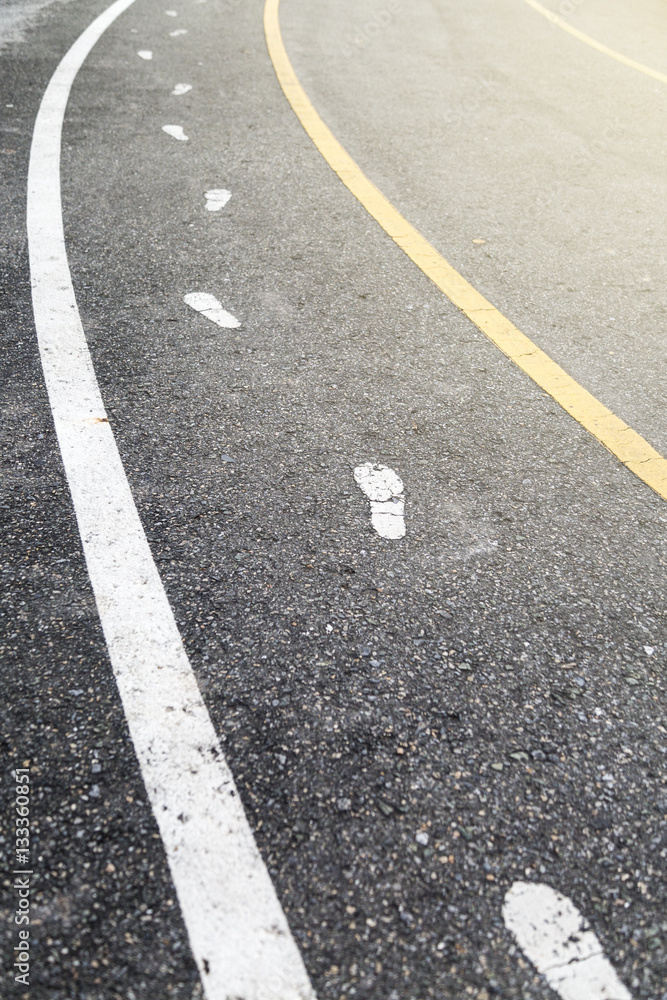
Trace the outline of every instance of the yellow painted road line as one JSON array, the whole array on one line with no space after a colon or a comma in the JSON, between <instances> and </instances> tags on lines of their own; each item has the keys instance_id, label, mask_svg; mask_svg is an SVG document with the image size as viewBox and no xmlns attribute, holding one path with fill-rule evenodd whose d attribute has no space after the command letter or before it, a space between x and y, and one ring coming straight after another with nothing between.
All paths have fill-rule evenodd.
<instances>
[{"instance_id":1,"label":"yellow painted road line","mask_svg":"<svg viewBox=\"0 0 667 1000\"><path fill-rule=\"evenodd\" d=\"M279 23L279 0L265 0L264 25L269 54L281 86L296 115L317 148L342 181L393 240L444 293L489 339L635 474L667 501L667 461L644 439L578 383L506 318L454 269L398 211L365 175L323 122L304 91L294 71L284 46Z\"/></svg>"},{"instance_id":2,"label":"yellow painted road line","mask_svg":"<svg viewBox=\"0 0 667 1000\"><path fill-rule=\"evenodd\" d=\"M667 84L667 75L652 69L606 46L590 36L572 26L563 18L551 11L536 0L525 0L526 3L553 23L576 38L598 51L616 60L626 66L642 73L662 83Z\"/></svg>"}]
</instances>

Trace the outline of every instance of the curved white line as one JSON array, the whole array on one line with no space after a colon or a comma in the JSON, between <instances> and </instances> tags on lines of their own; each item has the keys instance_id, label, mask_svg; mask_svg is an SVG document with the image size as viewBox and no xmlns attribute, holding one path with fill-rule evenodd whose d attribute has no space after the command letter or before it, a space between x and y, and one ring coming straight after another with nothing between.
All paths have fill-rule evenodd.
<instances>
[{"instance_id":1,"label":"curved white line","mask_svg":"<svg viewBox=\"0 0 667 1000\"><path fill-rule=\"evenodd\" d=\"M65 248L60 191L61 130L71 87L84 60L104 31L135 0L117 0L85 30L59 64L45 93L36 119L29 166L27 217L34 314L41 358L56 430L104 634L142 774L163 841L193 951L208 1000L242 997L247 1000L303 1000L314 996L299 953L254 840L212 724L200 694L139 519L96 380L76 302Z\"/></svg>"}]
</instances>

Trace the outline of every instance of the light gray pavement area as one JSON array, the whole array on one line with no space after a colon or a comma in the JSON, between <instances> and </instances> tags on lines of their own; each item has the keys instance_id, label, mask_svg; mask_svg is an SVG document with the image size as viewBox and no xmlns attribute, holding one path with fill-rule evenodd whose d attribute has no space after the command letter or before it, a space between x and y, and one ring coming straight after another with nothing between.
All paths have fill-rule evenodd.
<instances>
[{"instance_id":1,"label":"light gray pavement area","mask_svg":"<svg viewBox=\"0 0 667 1000\"><path fill-rule=\"evenodd\" d=\"M0 49L14 43L22 41L26 32L35 21L40 12L46 7L53 3L64 3L71 2L71 0L4 0L0 8Z\"/></svg>"},{"instance_id":2,"label":"light gray pavement area","mask_svg":"<svg viewBox=\"0 0 667 1000\"><path fill-rule=\"evenodd\" d=\"M261 0L138 0L104 35L77 76L66 119L62 171L67 249L84 329L126 472L191 661L271 877L320 1000L553 999L556 995L522 955L502 920L503 897L516 880L545 883L574 900L635 1000L667 998L666 505L503 356L395 246L335 176L301 128L280 89L265 46ZM665 85L615 62L559 29L521 0L282 1L284 45L314 106L371 180L464 276L566 370L666 454ZM6 993L27 1000L190 1000L203 994L100 631L43 383L31 309L25 226L26 171L35 112L59 58L107 3L54 3L0 53L2 301L2 742L7 789L12 768L31 760L36 850L31 990ZM658 1L585 0L568 20L606 44L665 73L667 11ZM406 536L394 541L377 536L352 470L366 461L388 464L404 483ZM241 326L223 330L183 304L184 294L213 293ZM223 210L206 211L204 193L215 187L232 191ZM3 901L5 976L13 942L10 904ZM164 124L181 124L188 143L164 134Z\"/></svg>"}]
</instances>

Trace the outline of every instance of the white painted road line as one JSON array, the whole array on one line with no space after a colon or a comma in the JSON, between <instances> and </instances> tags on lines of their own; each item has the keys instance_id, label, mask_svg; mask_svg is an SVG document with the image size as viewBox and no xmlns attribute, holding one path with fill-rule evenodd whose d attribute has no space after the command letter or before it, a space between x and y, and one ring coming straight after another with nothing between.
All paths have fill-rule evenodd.
<instances>
[{"instance_id":1,"label":"white painted road line","mask_svg":"<svg viewBox=\"0 0 667 1000\"><path fill-rule=\"evenodd\" d=\"M224 207L231 198L231 192L225 189L212 189L205 192L206 206L206 210L213 212L218 211Z\"/></svg>"},{"instance_id":2,"label":"white painted road line","mask_svg":"<svg viewBox=\"0 0 667 1000\"><path fill-rule=\"evenodd\" d=\"M354 478L362 492L369 498L371 509L371 522L378 535L388 539L401 539L406 533L404 513L403 483L393 470L383 465L378 465L368 462L354 469Z\"/></svg>"},{"instance_id":3,"label":"white painted road line","mask_svg":"<svg viewBox=\"0 0 667 1000\"><path fill-rule=\"evenodd\" d=\"M173 125L170 124L162 126L162 131L180 141L188 141L188 136L184 132L183 128L179 125Z\"/></svg>"},{"instance_id":4,"label":"white painted road line","mask_svg":"<svg viewBox=\"0 0 667 1000\"><path fill-rule=\"evenodd\" d=\"M90 576L109 653L145 785L162 839L207 1000L312 1000L314 993L267 872L256 846L216 734L199 691L143 530L104 408L77 307L65 247L60 184L61 130L71 87L84 60L104 31L135 0L117 0L79 37L58 66L43 97L36 120L29 165L27 218L34 315L46 386Z\"/></svg>"},{"instance_id":5,"label":"white painted road line","mask_svg":"<svg viewBox=\"0 0 667 1000\"><path fill-rule=\"evenodd\" d=\"M177 83L171 93L172 96L181 96L193 89L191 84L183 83Z\"/></svg>"},{"instance_id":6,"label":"white painted road line","mask_svg":"<svg viewBox=\"0 0 667 1000\"><path fill-rule=\"evenodd\" d=\"M233 315L225 310L220 303L212 294L196 292L194 293L189 293L184 296L184 302L193 309L201 313L219 326L225 328L238 328L241 324Z\"/></svg>"},{"instance_id":7,"label":"white painted road line","mask_svg":"<svg viewBox=\"0 0 667 1000\"><path fill-rule=\"evenodd\" d=\"M141 59L146 60L152 60L153 56L152 51L148 50L140 50L136 53Z\"/></svg>"},{"instance_id":8,"label":"white painted road line","mask_svg":"<svg viewBox=\"0 0 667 1000\"><path fill-rule=\"evenodd\" d=\"M170 32L169 33L170 37L177 37L183 35L187 33L187 29L176 29Z\"/></svg>"},{"instance_id":9,"label":"white painted road line","mask_svg":"<svg viewBox=\"0 0 667 1000\"><path fill-rule=\"evenodd\" d=\"M547 885L516 882L506 895L503 908L504 920L520 947L549 985L564 1000L632 1000L631 995L621 982L612 966L603 953L602 946L585 919L570 900Z\"/></svg>"}]
</instances>

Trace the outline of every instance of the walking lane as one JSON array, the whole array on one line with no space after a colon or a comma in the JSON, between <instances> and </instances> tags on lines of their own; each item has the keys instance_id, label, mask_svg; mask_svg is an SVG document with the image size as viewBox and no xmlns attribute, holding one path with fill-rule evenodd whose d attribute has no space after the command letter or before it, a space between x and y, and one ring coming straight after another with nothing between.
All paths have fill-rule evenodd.
<instances>
[{"instance_id":1,"label":"walking lane","mask_svg":"<svg viewBox=\"0 0 667 1000\"><path fill-rule=\"evenodd\" d=\"M251 834L233 780L200 693L139 518L97 384L72 285L63 230L60 171L62 129L72 85L95 44L135 0L117 0L92 22L60 61L44 94L35 123L28 174L27 226L34 319L50 405L102 627L142 775L162 839L191 944L208 1000L244 994L255 997L277 995L302 1000L314 996L272 885ZM185 35L188 29L175 29L169 37Z\"/></svg>"},{"instance_id":2,"label":"walking lane","mask_svg":"<svg viewBox=\"0 0 667 1000\"><path fill-rule=\"evenodd\" d=\"M605 453L512 372L371 225L317 157L284 105L262 47L260 4L226 12L210 10L168 49L143 9L133 12L129 55L123 35L105 38L88 85L76 91L67 135L66 214L74 279L105 399L148 532L208 704L318 993L330 995L476 995L501 987L512 996L547 997L547 986L519 964L500 914L504 891L519 877L549 881L594 919L594 929L634 996L655 996L662 972L653 930L665 908L653 866L660 846L662 737L651 706L665 706L659 668L664 652L662 506L610 465ZM352 470L370 459L391 465L405 485L406 540L381 542L374 534ZM221 331L181 301L195 290L210 292L242 322L237 330ZM223 215L206 211L204 194L214 187L234 191ZM176 119L171 91L180 79L193 84ZM167 121L182 123L190 142L176 144L160 130ZM562 472L573 451L585 470L585 482ZM155 52L150 64L131 57L139 47Z\"/></svg>"},{"instance_id":3,"label":"walking lane","mask_svg":"<svg viewBox=\"0 0 667 1000\"><path fill-rule=\"evenodd\" d=\"M33 864L30 988L15 986L16 996L43 1000L84 989L89 998L161 995L186 1000L201 996L201 989L133 749L111 671L86 570L43 381L32 312L25 226L26 174L35 116L46 86L62 55L106 3L52 6L19 44L5 45L0 62L2 157L8 166L1 189L2 291L2 542L3 585L0 600L0 652L2 687L2 759L6 771L29 762L31 773L31 860ZM6 867L3 877L3 954L7 959L16 943L10 874ZM3 968L10 983L11 960Z\"/></svg>"}]
</instances>

